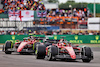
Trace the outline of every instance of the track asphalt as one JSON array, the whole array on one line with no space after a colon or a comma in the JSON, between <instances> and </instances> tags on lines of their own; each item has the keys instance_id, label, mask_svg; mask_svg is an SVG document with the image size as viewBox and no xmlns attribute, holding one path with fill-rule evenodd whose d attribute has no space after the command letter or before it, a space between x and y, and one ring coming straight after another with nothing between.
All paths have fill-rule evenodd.
<instances>
[{"instance_id":1,"label":"track asphalt","mask_svg":"<svg viewBox=\"0 0 100 67\"><path fill-rule=\"evenodd\" d=\"M20 55L20 54L15 52L10 55L5 54L4 52L0 51L0 67L100 67L100 48L98 47L92 47L93 52L94 56L94 60L93 60L89 63L83 63L82 60L70 61L63 61L59 60L55 61L47 61L46 59L42 60L44 59L37 59L36 60L35 55L31 54L32 55Z\"/></svg>"}]
</instances>

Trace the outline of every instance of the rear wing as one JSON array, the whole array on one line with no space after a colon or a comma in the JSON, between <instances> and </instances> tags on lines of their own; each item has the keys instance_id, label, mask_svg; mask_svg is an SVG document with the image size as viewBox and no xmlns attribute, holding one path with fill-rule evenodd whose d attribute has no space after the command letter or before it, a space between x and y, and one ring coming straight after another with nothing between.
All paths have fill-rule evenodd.
<instances>
[{"instance_id":1,"label":"rear wing","mask_svg":"<svg viewBox=\"0 0 100 67\"><path fill-rule=\"evenodd\" d=\"M58 43L59 41L60 40L51 39L47 39L46 43L47 42L52 43Z\"/></svg>"},{"instance_id":2,"label":"rear wing","mask_svg":"<svg viewBox=\"0 0 100 67\"><path fill-rule=\"evenodd\" d=\"M42 40L46 38L44 37L34 37L34 39L38 40Z\"/></svg>"},{"instance_id":3,"label":"rear wing","mask_svg":"<svg viewBox=\"0 0 100 67\"><path fill-rule=\"evenodd\" d=\"M31 39L29 38L31 37L27 37L23 38L23 40Z\"/></svg>"},{"instance_id":4,"label":"rear wing","mask_svg":"<svg viewBox=\"0 0 100 67\"><path fill-rule=\"evenodd\" d=\"M32 38L38 40L42 40L46 38L44 37L34 37ZM23 38L24 40L31 39L33 39L30 37L27 37Z\"/></svg>"}]
</instances>

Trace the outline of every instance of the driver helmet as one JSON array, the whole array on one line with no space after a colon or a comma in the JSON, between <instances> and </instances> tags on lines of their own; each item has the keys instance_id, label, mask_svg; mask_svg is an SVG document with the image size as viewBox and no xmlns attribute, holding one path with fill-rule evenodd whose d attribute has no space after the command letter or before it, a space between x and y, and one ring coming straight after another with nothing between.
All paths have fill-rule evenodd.
<instances>
[{"instance_id":1,"label":"driver helmet","mask_svg":"<svg viewBox=\"0 0 100 67\"><path fill-rule=\"evenodd\" d=\"M43 41L43 42L47 42L48 39L50 39L46 37Z\"/></svg>"},{"instance_id":2,"label":"driver helmet","mask_svg":"<svg viewBox=\"0 0 100 67\"><path fill-rule=\"evenodd\" d=\"M66 46L68 44L64 42L63 41L62 46Z\"/></svg>"}]
</instances>

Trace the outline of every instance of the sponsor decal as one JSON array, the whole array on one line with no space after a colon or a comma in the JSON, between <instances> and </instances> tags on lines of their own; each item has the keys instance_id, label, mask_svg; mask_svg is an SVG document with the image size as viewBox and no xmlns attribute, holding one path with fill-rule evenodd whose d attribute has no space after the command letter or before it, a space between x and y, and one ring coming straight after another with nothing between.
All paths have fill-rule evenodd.
<instances>
[{"instance_id":1,"label":"sponsor decal","mask_svg":"<svg viewBox=\"0 0 100 67\"><path fill-rule=\"evenodd\" d=\"M17 36L13 35L11 36L11 40L7 40L7 41L11 41L12 43L16 43L17 42L16 37Z\"/></svg>"},{"instance_id":2,"label":"sponsor decal","mask_svg":"<svg viewBox=\"0 0 100 67\"><path fill-rule=\"evenodd\" d=\"M54 36L54 39L57 39L57 36Z\"/></svg>"},{"instance_id":3,"label":"sponsor decal","mask_svg":"<svg viewBox=\"0 0 100 67\"><path fill-rule=\"evenodd\" d=\"M96 44L100 43L100 38L99 40L100 37L99 36L95 36L95 40L90 40L90 43L96 43Z\"/></svg>"},{"instance_id":4,"label":"sponsor decal","mask_svg":"<svg viewBox=\"0 0 100 67\"><path fill-rule=\"evenodd\" d=\"M15 40L15 36L14 35L10 37L12 37L12 40Z\"/></svg>"},{"instance_id":5,"label":"sponsor decal","mask_svg":"<svg viewBox=\"0 0 100 67\"><path fill-rule=\"evenodd\" d=\"M75 40L70 40L71 43L83 43L83 40L78 40L78 36L76 36L78 35L74 36Z\"/></svg>"}]
</instances>

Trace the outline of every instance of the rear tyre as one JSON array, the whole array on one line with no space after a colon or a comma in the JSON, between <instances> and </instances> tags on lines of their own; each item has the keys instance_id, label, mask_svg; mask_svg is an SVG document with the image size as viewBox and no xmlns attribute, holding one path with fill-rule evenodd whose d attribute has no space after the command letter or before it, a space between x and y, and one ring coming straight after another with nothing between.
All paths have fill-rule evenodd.
<instances>
[{"instance_id":1,"label":"rear tyre","mask_svg":"<svg viewBox=\"0 0 100 67\"><path fill-rule=\"evenodd\" d=\"M44 59L46 54L46 49L45 45L39 45L39 43L36 47L36 59Z\"/></svg>"},{"instance_id":2,"label":"rear tyre","mask_svg":"<svg viewBox=\"0 0 100 67\"><path fill-rule=\"evenodd\" d=\"M33 47L35 48L33 49L35 54L36 50L36 45L41 43L37 42L35 43L34 43Z\"/></svg>"},{"instance_id":3,"label":"rear tyre","mask_svg":"<svg viewBox=\"0 0 100 67\"><path fill-rule=\"evenodd\" d=\"M55 46L51 46L48 48L47 57L48 62L49 61L56 60L55 56L58 54L58 48Z\"/></svg>"},{"instance_id":4,"label":"rear tyre","mask_svg":"<svg viewBox=\"0 0 100 67\"><path fill-rule=\"evenodd\" d=\"M82 56L82 61L85 62L89 62L93 59L93 55L92 51L90 47L86 47L82 48L82 54L81 52Z\"/></svg>"},{"instance_id":5,"label":"rear tyre","mask_svg":"<svg viewBox=\"0 0 100 67\"><path fill-rule=\"evenodd\" d=\"M5 44L5 54L11 54L13 52L7 50L10 48L11 48L11 44L12 42L11 41L7 41Z\"/></svg>"},{"instance_id":6,"label":"rear tyre","mask_svg":"<svg viewBox=\"0 0 100 67\"><path fill-rule=\"evenodd\" d=\"M82 59L83 62L90 62L92 60L90 59Z\"/></svg>"}]
</instances>

